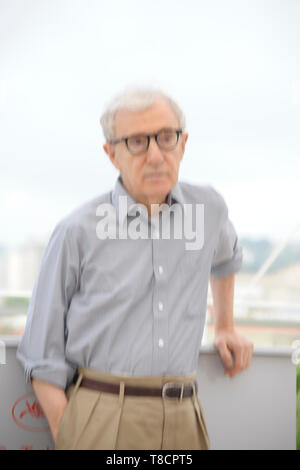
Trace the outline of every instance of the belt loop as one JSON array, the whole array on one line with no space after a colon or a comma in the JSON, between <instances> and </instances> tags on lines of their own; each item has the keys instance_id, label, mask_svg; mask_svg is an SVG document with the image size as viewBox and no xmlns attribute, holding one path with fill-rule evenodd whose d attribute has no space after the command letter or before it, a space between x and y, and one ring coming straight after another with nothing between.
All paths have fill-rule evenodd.
<instances>
[{"instance_id":1,"label":"belt loop","mask_svg":"<svg viewBox=\"0 0 300 470\"><path fill-rule=\"evenodd\" d=\"M83 377L83 373L82 369L79 369L79 374L73 391L75 394L77 390L80 385L81 382Z\"/></svg>"},{"instance_id":2,"label":"belt loop","mask_svg":"<svg viewBox=\"0 0 300 470\"><path fill-rule=\"evenodd\" d=\"M120 383L119 400L119 406L121 407L123 402L124 396L125 384L122 380Z\"/></svg>"},{"instance_id":3,"label":"belt loop","mask_svg":"<svg viewBox=\"0 0 300 470\"><path fill-rule=\"evenodd\" d=\"M182 402L184 389L184 383L182 383L181 388L180 398L180 402Z\"/></svg>"}]
</instances>

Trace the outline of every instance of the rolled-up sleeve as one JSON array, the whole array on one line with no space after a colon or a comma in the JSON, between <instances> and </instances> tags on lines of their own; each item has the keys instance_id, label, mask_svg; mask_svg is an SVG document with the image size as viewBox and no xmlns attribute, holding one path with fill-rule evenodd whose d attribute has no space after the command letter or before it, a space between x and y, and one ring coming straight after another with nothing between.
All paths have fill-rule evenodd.
<instances>
[{"instance_id":1,"label":"rolled-up sleeve","mask_svg":"<svg viewBox=\"0 0 300 470\"><path fill-rule=\"evenodd\" d=\"M17 358L24 367L26 382L30 382L33 377L48 382L65 389L67 384L72 378L75 372L74 366L66 361L65 352L66 327L65 327L66 317L71 300L79 285L79 253L74 240L72 229L67 222L63 220L58 223L53 232L43 255L38 275L33 290L29 306L25 330L17 351Z\"/></svg>"},{"instance_id":2,"label":"rolled-up sleeve","mask_svg":"<svg viewBox=\"0 0 300 470\"><path fill-rule=\"evenodd\" d=\"M217 278L225 278L237 272L241 269L243 258L242 248L239 244L237 235L234 227L228 216L228 209L226 204L222 197L223 207L220 228L215 248L211 269L211 276Z\"/></svg>"}]
</instances>

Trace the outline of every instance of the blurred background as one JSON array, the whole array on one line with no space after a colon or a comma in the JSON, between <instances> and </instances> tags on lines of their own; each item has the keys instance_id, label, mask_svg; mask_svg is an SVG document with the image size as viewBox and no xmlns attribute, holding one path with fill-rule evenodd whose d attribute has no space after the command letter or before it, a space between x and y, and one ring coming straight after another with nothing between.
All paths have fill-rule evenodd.
<instances>
[{"instance_id":1,"label":"blurred background","mask_svg":"<svg viewBox=\"0 0 300 470\"><path fill-rule=\"evenodd\" d=\"M147 2L132 0L0 0L0 151L1 157L0 192L0 335L21 335L25 324L27 308L44 249L57 222L82 203L112 188L118 175L102 149L104 141L98 118L112 96L128 85L141 84L159 86L175 98L186 114L188 139L180 176L181 180L199 184L212 184L224 197L244 251L244 265L236 280L235 313L237 327L258 345L292 345L300 336L300 158L300 27L300 3L296 0L190 0L182 1L168 0ZM211 343L213 335L213 313L209 291L207 321L203 343Z\"/></svg>"},{"instance_id":2,"label":"blurred background","mask_svg":"<svg viewBox=\"0 0 300 470\"><path fill-rule=\"evenodd\" d=\"M235 298L235 319L237 328L257 345L286 346L299 345L300 333L300 134L300 2L295 0L168 0L147 2L138 0L0 0L0 336L22 336L28 305L44 249L57 222L82 203L112 188L118 175L102 149L104 141L98 118L112 96L128 85L141 84L159 86L175 98L185 112L189 137L181 169L180 180L198 184L212 184L224 197L244 251L244 264L236 279ZM213 314L210 290L203 344L211 344L213 337ZM300 365L298 367L298 425L300 421ZM300 449L300 426L297 443Z\"/></svg>"}]
</instances>

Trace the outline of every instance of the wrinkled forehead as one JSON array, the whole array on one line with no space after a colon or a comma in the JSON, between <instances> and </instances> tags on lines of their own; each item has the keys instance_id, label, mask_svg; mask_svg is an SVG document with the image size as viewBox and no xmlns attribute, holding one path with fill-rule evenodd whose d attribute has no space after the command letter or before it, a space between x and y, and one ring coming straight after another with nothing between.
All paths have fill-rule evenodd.
<instances>
[{"instance_id":1,"label":"wrinkled forehead","mask_svg":"<svg viewBox=\"0 0 300 470\"><path fill-rule=\"evenodd\" d=\"M121 110L117 112L115 116L114 129L116 138L133 134L142 133L152 133L158 131L163 128L178 128L179 124L177 116L169 104L164 101L159 101L149 107L142 110L136 111Z\"/></svg>"}]
</instances>

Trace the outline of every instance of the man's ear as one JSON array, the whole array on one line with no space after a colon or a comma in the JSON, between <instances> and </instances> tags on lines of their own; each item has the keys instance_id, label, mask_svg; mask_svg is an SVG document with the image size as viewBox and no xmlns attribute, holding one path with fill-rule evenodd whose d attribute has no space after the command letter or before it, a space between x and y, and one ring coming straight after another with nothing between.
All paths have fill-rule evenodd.
<instances>
[{"instance_id":1,"label":"man's ear","mask_svg":"<svg viewBox=\"0 0 300 470\"><path fill-rule=\"evenodd\" d=\"M182 140L181 145L182 151L180 160L182 159L185 151L185 145L188 138L188 133L184 133L183 135L182 133Z\"/></svg>"},{"instance_id":2,"label":"man's ear","mask_svg":"<svg viewBox=\"0 0 300 470\"><path fill-rule=\"evenodd\" d=\"M104 152L105 151L109 157L110 160L115 167L116 169L120 170L120 168L118 162L116 158L115 149L113 145L111 143L107 142L103 145Z\"/></svg>"},{"instance_id":3,"label":"man's ear","mask_svg":"<svg viewBox=\"0 0 300 470\"><path fill-rule=\"evenodd\" d=\"M183 139L183 152L185 149L185 145L189 135L187 134L189 133L184 133L182 137L183 137L182 141Z\"/></svg>"}]
</instances>

